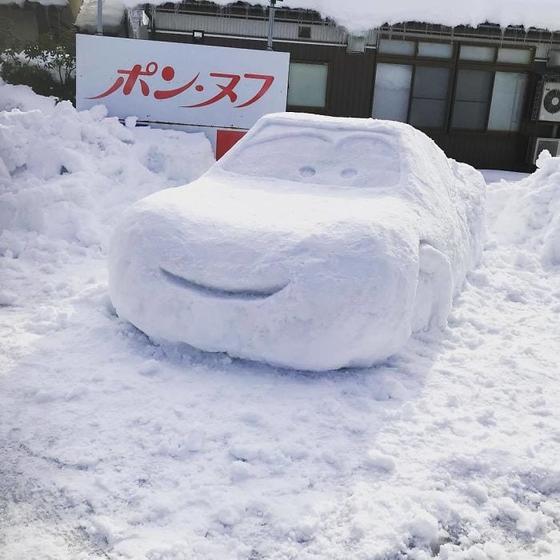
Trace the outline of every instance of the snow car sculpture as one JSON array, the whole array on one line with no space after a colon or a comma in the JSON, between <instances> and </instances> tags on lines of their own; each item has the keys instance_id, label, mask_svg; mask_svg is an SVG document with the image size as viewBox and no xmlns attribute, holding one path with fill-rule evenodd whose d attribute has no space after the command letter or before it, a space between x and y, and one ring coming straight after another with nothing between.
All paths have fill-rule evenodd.
<instances>
[{"instance_id":1,"label":"snow car sculpture","mask_svg":"<svg viewBox=\"0 0 560 560\"><path fill-rule=\"evenodd\" d=\"M224 157L201 178L187 186L165 190L149 196L132 207L114 234L110 258L110 294L117 313L156 340L180 341L207 351L223 351L235 356L291 368L317 370L370 365L398 352L413 332L445 324L455 295L461 288L467 271L475 265L480 253L485 183L480 173L468 166L451 160L425 135L406 124L369 119L350 119L285 113L266 116Z\"/></svg>"}]
</instances>

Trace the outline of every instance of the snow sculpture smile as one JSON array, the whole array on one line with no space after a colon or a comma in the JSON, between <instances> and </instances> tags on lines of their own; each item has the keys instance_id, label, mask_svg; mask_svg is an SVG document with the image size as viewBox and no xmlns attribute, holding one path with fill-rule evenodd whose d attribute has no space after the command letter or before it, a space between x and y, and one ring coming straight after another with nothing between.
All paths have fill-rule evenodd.
<instances>
[{"instance_id":1,"label":"snow sculpture smile","mask_svg":"<svg viewBox=\"0 0 560 560\"><path fill-rule=\"evenodd\" d=\"M242 140L201 178L187 186L161 191L132 206L114 234L109 261L110 295L118 314L155 339L182 342L203 350L226 352L231 355L298 369L322 370L371 365L399 351L414 332L445 326L454 296L460 291L467 271L475 265L480 254L485 184L479 172L448 159L428 137L408 125L393 122L284 113L263 117Z\"/></svg>"},{"instance_id":2,"label":"snow sculpture smile","mask_svg":"<svg viewBox=\"0 0 560 560\"><path fill-rule=\"evenodd\" d=\"M204 296L226 299L253 300L260 300L268 298L278 293L285 288L287 284L282 286L262 289L242 290L227 290L222 288L218 288L200 284L187 279L183 276L177 275L160 266L161 273L171 282Z\"/></svg>"}]
</instances>

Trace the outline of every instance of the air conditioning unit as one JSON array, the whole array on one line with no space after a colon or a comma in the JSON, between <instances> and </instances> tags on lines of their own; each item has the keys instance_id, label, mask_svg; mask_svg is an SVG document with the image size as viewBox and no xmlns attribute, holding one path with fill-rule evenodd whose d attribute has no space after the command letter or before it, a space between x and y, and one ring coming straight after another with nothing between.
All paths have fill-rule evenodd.
<instances>
[{"instance_id":1,"label":"air conditioning unit","mask_svg":"<svg viewBox=\"0 0 560 560\"><path fill-rule=\"evenodd\" d=\"M554 82L545 82L542 87L542 92L540 98L540 107L538 115L538 120L541 121L556 122L560 123L560 82Z\"/></svg>"},{"instance_id":2,"label":"air conditioning unit","mask_svg":"<svg viewBox=\"0 0 560 560\"><path fill-rule=\"evenodd\" d=\"M560 156L560 139L552 138L536 138L534 148L532 161L534 165L542 151L548 150L553 157Z\"/></svg>"}]
</instances>

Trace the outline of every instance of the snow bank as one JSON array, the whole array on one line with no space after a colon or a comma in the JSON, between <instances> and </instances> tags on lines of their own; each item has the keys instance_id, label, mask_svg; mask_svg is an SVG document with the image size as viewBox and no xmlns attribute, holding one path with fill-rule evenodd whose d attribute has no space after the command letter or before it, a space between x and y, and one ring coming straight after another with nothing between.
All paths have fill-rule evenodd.
<instances>
[{"instance_id":1,"label":"snow bank","mask_svg":"<svg viewBox=\"0 0 560 560\"><path fill-rule=\"evenodd\" d=\"M160 192L140 202L126 217L113 239L110 261L110 292L118 313L154 338L186 342L199 348L298 369L320 370L369 365L398 351L414 332L446 323L454 295L460 291L466 272L474 266L480 254L484 183L481 175L470 167L450 161L427 136L407 125L370 119L345 119L298 114L280 114L263 117L246 137L200 180L184 188Z\"/></svg>"},{"instance_id":2,"label":"snow bank","mask_svg":"<svg viewBox=\"0 0 560 560\"><path fill-rule=\"evenodd\" d=\"M560 157L552 158L546 150L541 155L537 163L539 168L535 173L516 183L504 183L494 186L490 191L490 203L497 218L492 228L499 243L516 245L525 250L532 260L536 255L545 267L560 265Z\"/></svg>"},{"instance_id":3,"label":"snow bank","mask_svg":"<svg viewBox=\"0 0 560 560\"><path fill-rule=\"evenodd\" d=\"M190 181L202 174L213 161L210 144L203 134L188 134L178 131L125 127L116 118L108 118L104 107L100 106L78 113L69 102L56 103L55 99L37 96L28 87L0 84L0 222L5 230L24 230L68 242L75 242L85 246L105 246L112 224L126 206L155 190Z\"/></svg>"},{"instance_id":4,"label":"snow bank","mask_svg":"<svg viewBox=\"0 0 560 560\"><path fill-rule=\"evenodd\" d=\"M473 0L469 2L442 0L385 0L381 1L363 0L349 0L345 2L338 0L285 0L281 6L316 10L326 17L332 18L339 24L354 32L361 32L387 23L391 24L409 21L416 21L453 26L458 25L477 25L486 21L503 25L516 25L533 26L553 30L560 29L560 6L557 0ZM138 0L123 0L128 7L138 6ZM150 4L158 5L165 3L169 0L151 0ZM217 4L225 5L230 4L232 0L215 0Z\"/></svg>"}]
</instances>

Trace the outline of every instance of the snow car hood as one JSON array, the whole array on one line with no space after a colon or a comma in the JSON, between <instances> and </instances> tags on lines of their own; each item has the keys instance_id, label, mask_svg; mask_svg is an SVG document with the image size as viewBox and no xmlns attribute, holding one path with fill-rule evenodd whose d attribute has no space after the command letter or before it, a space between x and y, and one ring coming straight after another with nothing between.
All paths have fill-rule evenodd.
<instances>
[{"instance_id":1,"label":"snow car hood","mask_svg":"<svg viewBox=\"0 0 560 560\"><path fill-rule=\"evenodd\" d=\"M160 192L146 198L133 208L120 229L133 234L137 248L147 255L153 250L155 262L153 266L194 286L205 287L232 294L272 293L302 277L311 264L341 275L339 268L351 265L366 268L377 258L390 258L414 268L419 244L418 215L396 198L348 199L343 196L308 194L282 189L261 189L256 185L237 188L226 181L217 181L214 176L200 179L189 186Z\"/></svg>"}]
</instances>

